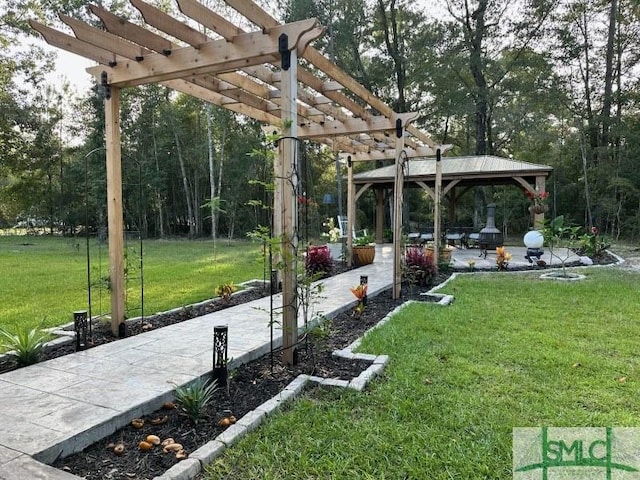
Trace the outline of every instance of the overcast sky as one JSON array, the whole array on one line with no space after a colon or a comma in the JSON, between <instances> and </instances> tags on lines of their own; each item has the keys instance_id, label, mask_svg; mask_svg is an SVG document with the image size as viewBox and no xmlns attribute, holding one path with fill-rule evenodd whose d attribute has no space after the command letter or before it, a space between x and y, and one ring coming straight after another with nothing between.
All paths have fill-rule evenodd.
<instances>
[{"instance_id":1,"label":"overcast sky","mask_svg":"<svg viewBox=\"0 0 640 480\"><path fill-rule=\"evenodd\" d=\"M55 71L48 75L48 80L55 85L61 85L65 77L77 91L81 93L87 90L95 80L86 72L86 68L95 65L95 63L80 56L50 46L45 42L39 38L36 42L49 51L53 51L57 53L56 67ZM439 11L443 10L444 6L444 0L416 0L416 6L429 6L430 10L434 8Z\"/></svg>"}]
</instances>

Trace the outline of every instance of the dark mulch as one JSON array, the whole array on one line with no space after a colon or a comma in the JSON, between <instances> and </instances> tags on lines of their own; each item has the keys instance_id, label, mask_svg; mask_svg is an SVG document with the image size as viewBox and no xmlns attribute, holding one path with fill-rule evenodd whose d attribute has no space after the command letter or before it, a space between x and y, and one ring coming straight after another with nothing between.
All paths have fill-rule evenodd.
<instances>
[{"instance_id":1,"label":"dark mulch","mask_svg":"<svg viewBox=\"0 0 640 480\"><path fill-rule=\"evenodd\" d=\"M192 452L221 433L224 429L217 424L224 415L224 410L230 410L238 419L275 395L300 374L304 373L329 378L352 379L369 366L369 362L339 359L330 355L334 350L344 348L373 326L389 312L409 297L393 301L389 290L373 298L369 298L365 309L359 317L348 311L327 322L300 341L298 352L298 364L294 367L287 367L281 362L279 353L272 356L268 354L259 359L239 367L230 374L229 392L219 389L207 411L205 418L195 425L177 410L160 410L144 417L145 423L142 429L136 429L129 425L81 452L55 462L56 467L91 480L106 479L150 479L161 474L178 461L173 454L164 454L159 446L148 452L141 452L137 445L151 433L163 439L170 437L181 443L187 452ZM121 456L116 456L106 445L123 442L126 450ZM432 297L418 296L425 288L409 289L414 299L433 301ZM167 422L159 426L151 426L151 420L168 416ZM442 274L437 281L443 281L449 274Z\"/></svg>"},{"instance_id":2,"label":"dark mulch","mask_svg":"<svg viewBox=\"0 0 640 480\"><path fill-rule=\"evenodd\" d=\"M224 429L217 425L226 410L230 410L238 419L278 393L298 375L304 373L330 378L352 379L369 366L368 362L335 359L331 354L334 350L343 348L359 337L399 304L411 298L432 302L433 298L419 295L428 287L411 287L403 289L404 299L392 300L389 290L369 300L366 308L360 316L346 312L329 321L301 340L298 350L298 364L294 367L288 367L281 362L279 354L269 355L239 367L230 374L231 379L228 390L220 389L207 409L203 420L195 425L176 409L158 411L144 417L145 423L142 429L138 430L129 425L81 452L55 462L54 466L89 479L150 479L161 474L177 462L175 455L162 453L162 449L157 447L148 452L141 452L138 448L138 443L151 433L163 439L171 437L183 445L187 452L192 452L221 433ZM130 326L127 331L129 335L174 323L267 294L264 290L259 288L233 297L228 305L218 300L196 308L186 308L176 313L151 317ZM105 325L105 332L100 334L94 329L94 343L116 340ZM117 457L106 445L120 442L126 446L125 453ZM440 274L432 284L440 284L449 277L452 272L448 271ZM167 422L158 426L152 426L150 420L167 416ZM611 257L595 263L610 263L615 259Z\"/></svg>"}]
</instances>

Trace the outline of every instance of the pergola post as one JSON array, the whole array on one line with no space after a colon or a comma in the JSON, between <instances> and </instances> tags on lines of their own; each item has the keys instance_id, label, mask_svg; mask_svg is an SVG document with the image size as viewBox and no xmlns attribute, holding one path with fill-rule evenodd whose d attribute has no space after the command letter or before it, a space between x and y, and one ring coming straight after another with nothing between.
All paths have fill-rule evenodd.
<instances>
[{"instance_id":1,"label":"pergola post","mask_svg":"<svg viewBox=\"0 0 640 480\"><path fill-rule=\"evenodd\" d=\"M404 165L403 153L404 145L404 126L400 120L397 121L401 124L396 127L396 147L395 170L394 192L393 213L393 249L394 253L393 272L393 282L392 295L393 299L398 299L401 293L402 271L401 267L402 255L401 247L402 245L402 211L403 207Z\"/></svg>"},{"instance_id":2,"label":"pergola post","mask_svg":"<svg viewBox=\"0 0 640 480\"><path fill-rule=\"evenodd\" d=\"M346 242L348 254L348 265L353 266L353 232L355 216L355 188L353 178L353 162L351 156L347 156L347 161L348 182L347 193L347 237Z\"/></svg>"},{"instance_id":3,"label":"pergola post","mask_svg":"<svg viewBox=\"0 0 640 480\"><path fill-rule=\"evenodd\" d=\"M120 129L120 88L109 88L105 101L106 165L107 189L108 233L109 267L109 279L111 299L111 331L116 336L124 336L125 332L120 330L125 318L125 304L124 245L123 213L122 196L122 175Z\"/></svg>"},{"instance_id":4,"label":"pergola post","mask_svg":"<svg viewBox=\"0 0 640 480\"><path fill-rule=\"evenodd\" d=\"M434 261L437 269L439 255L441 232L441 217L442 178L441 152L439 148L436 151L435 181L434 198Z\"/></svg>"},{"instance_id":5,"label":"pergola post","mask_svg":"<svg viewBox=\"0 0 640 480\"><path fill-rule=\"evenodd\" d=\"M282 98L282 108L281 113L283 137L280 141L281 145L282 170L285 174L277 179L282 192L282 217L283 301L283 360L289 365L296 364L296 348L298 335L297 314L298 309L297 298L297 250L298 246L297 227L297 189L298 185L297 148L297 52L294 50L282 52L282 84L281 88ZM286 45L287 41L286 37L279 40Z\"/></svg>"},{"instance_id":6,"label":"pergola post","mask_svg":"<svg viewBox=\"0 0 640 480\"><path fill-rule=\"evenodd\" d=\"M377 244L382 244L384 240L384 189L380 188L375 188L376 208L375 239Z\"/></svg>"}]
</instances>

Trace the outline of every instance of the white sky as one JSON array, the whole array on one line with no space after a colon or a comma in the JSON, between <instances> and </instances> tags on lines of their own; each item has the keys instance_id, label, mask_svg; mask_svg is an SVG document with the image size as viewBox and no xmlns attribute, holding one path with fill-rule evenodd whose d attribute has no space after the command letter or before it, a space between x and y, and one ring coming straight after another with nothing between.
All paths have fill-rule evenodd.
<instances>
[{"instance_id":1,"label":"white sky","mask_svg":"<svg viewBox=\"0 0 640 480\"><path fill-rule=\"evenodd\" d=\"M34 42L40 45L48 51L52 51L57 54L56 67L54 71L46 77L52 85L61 85L64 79L68 80L74 89L79 93L83 93L87 91L95 80L86 72L86 68L96 65L96 63L74 54L50 46L40 37ZM429 10L442 10L445 4L444 0L416 0L416 5L423 6Z\"/></svg>"},{"instance_id":2,"label":"white sky","mask_svg":"<svg viewBox=\"0 0 640 480\"><path fill-rule=\"evenodd\" d=\"M47 76L47 80L54 85L61 85L65 79L80 93L83 93L90 88L94 81L92 77L86 72L86 68L95 65L95 63L83 57L55 48L49 46L42 39L41 43L47 51L53 51L57 54L57 58L55 62L56 69Z\"/></svg>"}]
</instances>

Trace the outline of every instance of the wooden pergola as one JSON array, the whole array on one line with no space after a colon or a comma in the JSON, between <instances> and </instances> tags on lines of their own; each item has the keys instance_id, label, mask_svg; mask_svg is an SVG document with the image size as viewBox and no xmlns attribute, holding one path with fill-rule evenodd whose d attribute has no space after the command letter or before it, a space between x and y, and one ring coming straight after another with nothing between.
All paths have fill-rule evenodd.
<instances>
[{"instance_id":1,"label":"wooden pergola","mask_svg":"<svg viewBox=\"0 0 640 480\"><path fill-rule=\"evenodd\" d=\"M227 4L256 27L249 32L195 0L176 0L183 19L175 18L140 0L129 0L144 19L138 23L119 17L97 5L89 5L89 11L101 21L102 29L66 15L59 16L74 34L69 34L34 21L29 22L51 45L95 61L99 65L87 69L102 87L105 95L108 220L112 332L118 335L125 318L122 189L120 123L120 89L146 84L159 84L280 128L282 133L275 169L276 189L274 197L274 235L282 239L283 327L283 346L285 361L293 363L297 341L296 252L298 240L296 236L297 209L296 190L298 184L296 147L298 140L311 139L323 143L334 152L347 154L351 161L394 159L396 167L396 206L402 203L402 166L406 159L434 155L438 148L428 135L411 124L416 113L397 113L310 45L325 30L314 18L283 25L251 0L226 0ZM399 296L400 274L400 242L396 246L394 295ZM402 225L401 210L396 208L394 223L397 233ZM349 228L353 229L353 210L349 216Z\"/></svg>"}]
</instances>

